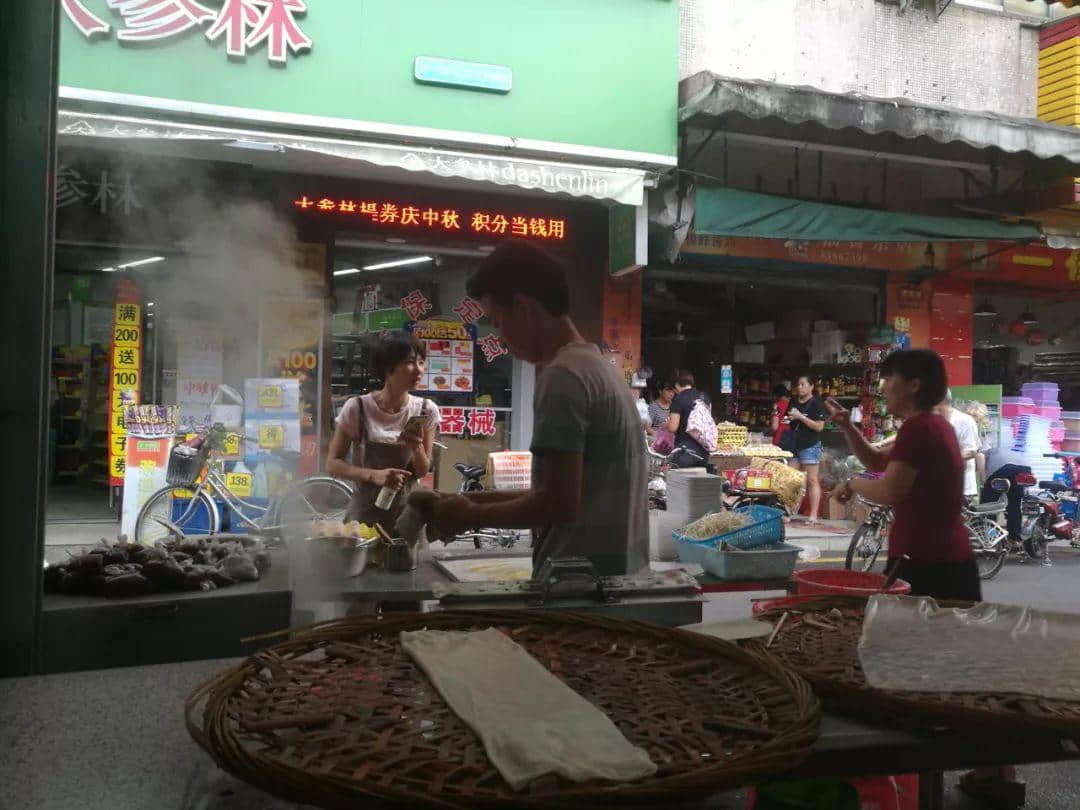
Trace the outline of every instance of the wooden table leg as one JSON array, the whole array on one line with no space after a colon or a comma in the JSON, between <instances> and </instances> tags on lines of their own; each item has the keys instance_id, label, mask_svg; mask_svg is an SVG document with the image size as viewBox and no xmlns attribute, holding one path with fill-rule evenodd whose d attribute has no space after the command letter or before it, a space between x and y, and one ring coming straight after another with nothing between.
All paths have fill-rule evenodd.
<instances>
[{"instance_id":1,"label":"wooden table leg","mask_svg":"<svg viewBox=\"0 0 1080 810\"><path fill-rule=\"evenodd\" d=\"M944 810L944 772L940 771L919 773L919 810Z\"/></svg>"}]
</instances>

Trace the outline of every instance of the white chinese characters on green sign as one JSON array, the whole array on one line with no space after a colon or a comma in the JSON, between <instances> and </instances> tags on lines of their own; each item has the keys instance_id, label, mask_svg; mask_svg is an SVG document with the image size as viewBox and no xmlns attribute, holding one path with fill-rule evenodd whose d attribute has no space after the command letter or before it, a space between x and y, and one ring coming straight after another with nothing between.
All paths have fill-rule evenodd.
<instances>
[{"instance_id":1,"label":"white chinese characters on green sign","mask_svg":"<svg viewBox=\"0 0 1080 810\"><path fill-rule=\"evenodd\" d=\"M303 33L295 16L306 14L307 8L304 0L226 0L216 9L195 0L105 0L107 7L122 19L116 23L116 40L128 43L146 43L167 40L186 35L195 30L201 30L209 42L224 39L227 54L231 57L245 57L248 51L266 42L268 61L284 65L290 51L295 55L312 49L312 40ZM61 0L61 5L68 19L84 37L106 36L113 30L113 24L87 6L86 0Z\"/></svg>"}]
</instances>

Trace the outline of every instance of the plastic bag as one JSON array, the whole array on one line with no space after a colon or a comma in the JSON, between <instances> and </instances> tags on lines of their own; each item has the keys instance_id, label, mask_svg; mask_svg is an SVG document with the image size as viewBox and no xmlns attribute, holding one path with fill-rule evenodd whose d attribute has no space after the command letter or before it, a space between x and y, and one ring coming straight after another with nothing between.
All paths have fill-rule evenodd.
<instances>
[{"instance_id":1,"label":"plastic bag","mask_svg":"<svg viewBox=\"0 0 1080 810\"><path fill-rule=\"evenodd\" d=\"M1057 699L1080 700L1080 615L1045 612L1018 606L981 603L969 609L940 608L932 598L878 595L869 599L857 653L869 685L877 689L902 691L1007 692Z\"/></svg>"}]
</instances>

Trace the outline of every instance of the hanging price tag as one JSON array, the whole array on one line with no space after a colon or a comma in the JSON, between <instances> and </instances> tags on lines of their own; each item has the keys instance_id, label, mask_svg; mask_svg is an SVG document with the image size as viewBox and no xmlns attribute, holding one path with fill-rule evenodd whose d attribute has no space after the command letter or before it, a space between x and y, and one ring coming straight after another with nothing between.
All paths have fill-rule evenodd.
<instances>
[{"instance_id":1,"label":"hanging price tag","mask_svg":"<svg viewBox=\"0 0 1080 810\"><path fill-rule=\"evenodd\" d=\"M258 443L260 448L265 449L280 449L284 443L284 429L282 425L266 424L259 427Z\"/></svg>"},{"instance_id":2,"label":"hanging price tag","mask_svg":"<svg viewBox=\"0 0 1080 810\"><path fill-rule=\"evenodd\" d=\"M226 434L224 455L234 456L239 454L240 450L240 434L233 432Z\"/></svg>"},{"instance_id":3,"label":"hanging price tag","mask_svg":"<svg viewBox=\"0 0 1080 810\"><path fill-rule=\"evenodd\" d=\"M262 408L279 408L283 407L284 396L282 387L274 385L259 386L258 395L258 405Z\"/></svg>"},{"instance_id":4,"label":"hanging price tag","mask_svg":"<svg viewBox=\"0 0 1080 810\"><path fill-rule=\"evenodd\" d=\"M226 476L226 486L231 493L239 497L250 497L252 492L253 484L253 475L249 473L228 473Z\"/></svg>"}]
</instances>

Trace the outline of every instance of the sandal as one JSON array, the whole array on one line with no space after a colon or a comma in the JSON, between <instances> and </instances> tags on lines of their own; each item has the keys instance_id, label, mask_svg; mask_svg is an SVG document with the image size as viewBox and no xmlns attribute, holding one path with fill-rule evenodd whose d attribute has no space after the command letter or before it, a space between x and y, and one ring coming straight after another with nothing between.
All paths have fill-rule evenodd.
<instances>
[{"instance_id":1,"label":"sandal","mask_svg":"<svg viewBox=\"0 0 1080 810\"><path fill-rule=\"evenodd\" d=\"M969 771L960 778L958 787L965 795L995 807L1014 808L1023 806L1026 799L1026 786L1023 781L1006 779L998 775L981 774L977 771Z\"/></svg>"}]
</instances>

